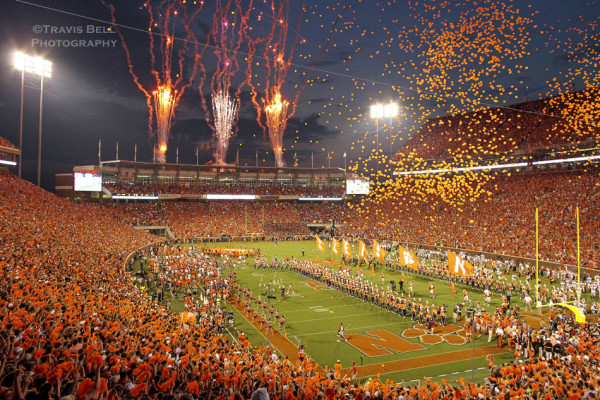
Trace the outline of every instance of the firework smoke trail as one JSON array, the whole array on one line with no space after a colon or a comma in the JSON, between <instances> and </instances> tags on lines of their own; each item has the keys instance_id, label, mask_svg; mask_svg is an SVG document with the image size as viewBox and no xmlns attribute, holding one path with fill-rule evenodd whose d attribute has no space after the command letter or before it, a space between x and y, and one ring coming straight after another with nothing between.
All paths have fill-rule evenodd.
<instances>
[{"instance_id":1,"label":"firework smoke trail","mask_svg":"<svg viewBox=\"0 0 600 400\"><path fill-rule=\"evenodd\" d=\"M200 1L200 6L190 15L180 1L172 0L162 0L157 9L153 9L149 0L143 5L148 13L149 19L148 33L150 62L150 74L154 77L155 83L154 89L148 90L142 85L133 65L129 49L121 31L115 26L125 53L129 71L137 87L145 96L149 112L148 117L148 129L150 136L157 136L156 157L162 164L166 161L165 154L174 117L174 110L185 91L191 85L197 70L200 59L206 47L199 53L199 42L190 28L192 22L203 8L204 2ZM184 39L179 39L183 44L176 53L175 60L173 56L175 37L175 24L180 23L186 34ZM189 78L184 80L184 65L187 59L186 55L190 50L190 43L192 43L194 57L193 64ZM114 6L102 0L102 4L110 10L112 23L116 24L115 10ZM174 61L177 65L175 80L173 76L172 65ZM155 36L160 38L159 43L155 44Z\"/></svg>"},{"instance_id":2,"label":"firework smoke trail","mask_svg":"<svg viewBox=\"0 0 600 400\"><path fill-rule=\"evenodd\" d=\"M216 164L224 164L231 139L238 132L236 123L239 113L239 98L243 84L237 88L235 95L231 96L231 80L239 70L238 54L245 36L245 32L248 28L247 21L254 2L249 2L244 12L240 0L217 0L211 35L214 40L216 63L216 69L211 78L210 87L212 106L212 116L203 89L206 78L206 72L204 65L200 65L201 72L200 77L199 91L201 96L201 103L204 110L207 123L214 133L213 139L214 159Z\"/></svg>"},{"instance_id":3,"label":"firework smoke trail","mask_svg":"<svg viewBox=\"0 0 600 400\"><path fill-rule=\"evenodd\" d=\"M246 81L252 92L251 98L257 112L257 121L268 138L275 155L276 166L280 167L284 165L283 158L283 136L288 120L291 116L288 112L288 102L282 99L281 88L286 79L288 70L293 58L295 48L300 38L298 30L287 60L285 58L285 47L287 43L289 0L278 0L277 4L272 0L271 5L271 28L269 33L265 38L253 39L248 36L248 66L246 70ZM265 94L261 105L257 100L258 94L252 79L252 58L256 53L258 45L264 43L264 52L263 57L266 68L265 81ZM263 13L257 17L258 21L263 20ZM265 116L265 124L262 120L263 112ZM301 21L303 12L301 12L299 17Z\"/></svg>"},{"instance_id":4,"label":"firework smoke trail","mask_svg":"<svg viewBox=\"0 0 600 400\"><path fill-rule=\"evenodd\" d=\"M331 28L325 45L321 49L316 63L312 65L310 70L306 75L303 85L297 90L292 104L282 98L282 87L287 78L287 74L292 62L297 44L304 41L298 33L305 10L303 6L299 16L295 38L286 58L286 45L288 33L289 0L278 0L277 6L274 0L271 4L272 20L270 33L264 38L254 40L248 37L248 66L246 70L246 81L252 92L251 99L257 111L257 121L268 138L274 153L276 166L280 167L284 166L283 155L283 137L288 121L295 113L298 101L300 95L307 86L316 66L329 46L334 29L345 11L346 7L339 13ZM265 81L265 94L261 105L257 99L258 95L255 86L252 81L252 60L256 52L258 45L263 43L265 48L263 56L266 68ZM263 111L265 115L265 123L261 122ZM261 12L259 22L263 17Z\"/></svg>"}]
</instances>

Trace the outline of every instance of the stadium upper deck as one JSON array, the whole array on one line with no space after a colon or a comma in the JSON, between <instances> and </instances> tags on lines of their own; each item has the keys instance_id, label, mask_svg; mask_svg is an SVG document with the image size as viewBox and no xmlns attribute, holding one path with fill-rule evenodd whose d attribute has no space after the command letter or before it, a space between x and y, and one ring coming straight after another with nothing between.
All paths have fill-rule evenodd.
<instances>
[{"instance_id":1,"label":"stadium upper deck","mask_svg":"<svg viewBox=\"0 0 600 400\"><path fill-rule=\"evenodd\" d=\"M598 88L582 91L545 99L525 102L502 108L490 108L462 114L429 119L407 142L405 146L394 156L394 160L417 158L425 160L436 160L449 159L463 155L467 155L484 159L510 155L544 154L550 151L576 149L595 144L600 132L600 124L592 120L584 121L572 120L570 110L574 107L589 107L593 116L594 100L598 95Z\"/></svg>"}]
</instances>

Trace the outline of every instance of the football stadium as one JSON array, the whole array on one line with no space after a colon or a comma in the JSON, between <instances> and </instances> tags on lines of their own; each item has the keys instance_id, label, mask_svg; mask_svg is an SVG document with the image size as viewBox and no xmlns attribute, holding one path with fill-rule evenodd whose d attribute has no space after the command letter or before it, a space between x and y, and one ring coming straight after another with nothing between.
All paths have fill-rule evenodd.
<instances>
[{"instance_id":1,"label":"football stadium","mask_svg":"<svg viewBox=\"0 0 600 400\"><path fill-rule=\"evenodd\" d=\"M130 6L104 0L80 7L74 2L15 2L6 11L26 25L41 16L52 22L34 25L32 45L45 41L45 52L14 52L13 66L20 79L21 107L0 104L0 118L8 120L0 138L0 308L1 312L0 399L594 399L600 397L600 328L600 156L599 7L588 4L560 12L543 9L543 5L494 1L378 3L375 11L362 2L298 5L288 1L151 1ZM103 73L116 83L84 100L73 87L64 93L51 79L64 79L59 69L87 60L118 60ZM368 78L370 65L385 66L379 78ZM72 124L91 137L68 137ZM39 104L25 99L39 91ZM63 115L70 106L83 114ZM400 83L387 75L403 75Z\"/></svg>"}]
</instances>

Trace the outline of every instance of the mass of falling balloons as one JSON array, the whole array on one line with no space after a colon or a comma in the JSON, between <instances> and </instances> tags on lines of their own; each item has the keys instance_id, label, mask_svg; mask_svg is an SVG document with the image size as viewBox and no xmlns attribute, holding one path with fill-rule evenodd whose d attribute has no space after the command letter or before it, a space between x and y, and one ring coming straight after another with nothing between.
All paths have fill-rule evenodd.
<instances>
[{"instance_id":1,"label":"mass of falling balloons","mask_svg":"<svg viewBox=\"0 0 600 400\"><path fill-rule=\"evenodd\" d=\"M269 142L277 165L283 165L283 138L304 89L318 90L323 107L319 118L333 130L357 136L349 149L350 170L373 180L373 194L351 211L373 218L391 208L399 214L423 202L434 208L450 206L458 212L495 192L494 178L508 175L512 170L394 176L392 172L428 169L451 169L476 165L494 159L497 164L515 160L508 154L520 148L562 146L561 151L572 152L584 141L598 136L599 45L597 12L583 13L582 18L553 26L536 23L539 12L528 4L487 0L443 1L329 2L307 5L290 19L289 4L286 0L217 1L206 9L203 1L163 0L158 7L141 6L149 16L148 38L153 82L146 90L136 75L127 46L122 39L133 79L148 100L150 132L158 134L158 151L165 151L177 103L198 72L200 79L199 91L207 120L214 133L214 154L216 162L223 162L237 126L241 88L248 86L258 122ZM568 60L568 66L547 81L547 90L535 101L526 101L527 88L523 74L535 72L534 56L541 52L555 54ZM397 101L400 113L395 119L370 119L367 103ZM303 46L307 39L298 33L307 22L330 34L319 43ZM190 28L199 14L212 13L212 26L202 38ZM317 65L321 57L336 61L335 71L300 67ZM294 151L304 133L298 127L289 145ZM175 27L185 33L174 51ZM211 54L216 61L207 70L205 57ZM193 59L193 68L183 69L187 59ZM322 147L322 151L333 154L336 149ZM399 9L409 17L398 18ZM592 2L587 5L592 11L597 5ZM312 139L310 144L319 145L319 139ZM344 53L334 51L343 45ZM337 90L342 83L345 91Z\"/></svg>"},{"instance_id":2,"label":"mass of falling balloons","mask_svg":"<svg viewBox=\"0 0 600 400\"><path fill-rule=\"evenodd\" d=\"M356 51L344 61L350 70L356 59L369 60L372 69L381 75L371 80L354 79L355 90L346 97L343 105L331 99L322 115L333 120L341 109L347 115L348 127L360 138L352 144L351 152L355 161L349 169L372 180L372 194L359 204L349 204L350 223L356 225L358 220L365 227L381 224L393 225L395 220L410 215L427 214L427 218L434 220L438 217L432 210L451 208L458 215L481 200L486 201L496 190L495 179L499 176L509 177L514 170L502 169L491 171L393 176L392 172L459 168L479 165L487 161L502 164L522 160L512 154L516 150L535 148L543 151L560 150L564 156L576 151L587 141L600 138L600 101L598 95L600 84L600 38L597 33L600 23L595 2L587 4L591 12L567 24L567 30L536 25L537 11L527 4L483 0L458 2L411 2L412 24L400 24L399 19L384 18L388 8L400 2L377 3L376 12L381 18L366 28L354 26ZM539 100L530 101L524 96L529 90L521 76L539 65L534 64L535 55L541 51L557 53L569 60L568 68L549 81L547 91L541 91ZM362 93L366 93L372 101L392 100L400 104L401 115L393 121L370 120ZM544 49L536 48L532 36L547 37ZM375 46L360 46L383 35L386 39ZM379 84L391 79L395 82L386 88ZM439 213L445 219L449 213Z\"/></svg>"},{"instance_id":3,"label":"mass of falling balloons","mask_svg":"<svg viewBox=\"0 0 600 400\"><path fill-rule=\"evenodd\" d=\"M142 65L148 68L147 74L153 78L152 84L144 86L145 79L141 78L141 64L135 67L132 60L130 47L116 21L115 5L102 0L109 9L126 55L129 71L137 87L146 97L148 109L148 131L156 140L155 154L157 161L164 163L171 129L178 104L184 93L193 83L198 71L199 83L198 87L205 118L213 133L213 153L216 164L225 164L231 138L236 134L242 88L247 85L250 89L252 102L256 109L258 124L269 141L277 166L283 166L283 137L289 119L295 114L300 94L310 84L315 67L328 47L337 25L347 7L343 7L332 19L328 35L313 47L318 54L315 61L302 70L300 83L289 83L288 73L298 45L306 43L299 30L304 16L302 11L290 30L289 17L291 13L289 0L264 0L256 7L253 0L217 0L207 8L204 1L176 0L164 0L154 7L151 0L147 0L140 8L148 14L148 34L149 62ZM193 23L206 13L212 13L212 26L205 36L199 37ZM212 75L209 79L205 59L210 48L214 61L210 63ZM244 76L234 84L235 75L244 71ZM186 33L181 38L175 34L182 31ZM299 57L306 59L312 58L310 54ZM246 68L242 70L240 62L246 63ZM209 86L208 95L204 90L205 85ZM283 93L285 88L288 92L287 96Z\"/></svg>"}]
</instances>

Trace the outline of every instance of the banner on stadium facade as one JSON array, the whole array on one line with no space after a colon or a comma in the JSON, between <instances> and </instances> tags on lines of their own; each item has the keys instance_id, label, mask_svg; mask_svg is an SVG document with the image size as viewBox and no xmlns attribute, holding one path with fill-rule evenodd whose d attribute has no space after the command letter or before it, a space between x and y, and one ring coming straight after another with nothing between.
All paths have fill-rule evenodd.
<instances>
[{"instance_id":1,"label":"banner on stadium facade","mask_svg":"<svg viewBox=\"0 0 600 400\"><path fill-rule=\"evenodd\" d=\"M373 257L377 259L381 262L385 261L384 260L385 252L377 240L373 240Z\"/></svg>"},{"instance_id":2,"label":"banner on stadium facade","mask_svg":"<svg viewBox=\"0 0 600 400\"><path fill-rule=\"evenodd\" d=\"M457 255L457 254L448 250L448 261L449 269L450 273L461 276L468 276L472 274L474 269L473 265Z\"/></svg>"},{"instance_id":3,"label":"banner on stadium facade","mask_svg":"<svg viewBox=\"0 0 600 400\"><path fill-rule=\"evenodd\" d=\"M352 252L350 244L344 239L342 239L342 254L344 254L347 258L351 258L352 256Z\"/></svg>"},{"instance_id":4,"label":"banner on stadium facade","mask_svg":"<svg viewBox=\"0 0 600 400\"><path fill-rule=\"evenodd\" d=\"M411 251L398 245L398 254L397 259L400 264L412 269L418 270L418 259L415 254Z\"/></svg>"},{"instance_id":5,"label":"banner on stadium facade","mask_svg":"<svg viewBox=\"0 0 600 400\"><path fill-rule=\"evenodd\" d=\"M207 255L212 255L221 257L226 256L233 257L237 257L241 256L248 257L255 256L259 253L258 249L231 248L212 247L214 248L203 248L202 252Z\"/></svg>"},{"instance_id":6,"label":"banner on stadium facade","mask_svg":"<svg viewBox=\"0 0 600 400\"><path fill-rule=\"evenodd\" d=\"M368 259L367 248L364 242L360 241L359 242L359 258Z\"/></svg>"},{"instance_id":7,"label":"banner on stadium facade","mask_svg":"<svg viewBox=\"0 0 600 400\"><path fill-rule=\"evenodd\" d=\"M316 245L318 249L322 252L326 251L325 250L325 245L323 241L322 241L318 235L315 235L316 241Z\"/></svg>"},{"instance_id":8,"label":"banner on stadium facade","mask_svg":"<svg viewBox=\"0 0 600 400\"><path fill-rule=\"evenodd\" d=\"M339 255L340 243L335 238L332 238L332 251L337 255Z\"/></svg>"},{"instance_id":9,"label":"banner on stadium facade","mask_svg":"<svg viewBox=\"0 0 600 400\"><path fill-rule=\"evenodd\" d=\"M180 199L182 195L178 194L159 194L158 197L159 200L175 200Z\"/></svg>"},{"instance_id":10,"label":"banner on stadium facade","mask_svg":"<svg viewBox=\"0 0 600 400\"><path fill-rule=\"evenodd\" d=\"M190 193L186 194L181 194L180 197L182 199L199 199L204 200L206 199L206 195L204 194L195 194Z\"/></svg>"}]
</instances>

